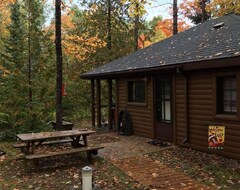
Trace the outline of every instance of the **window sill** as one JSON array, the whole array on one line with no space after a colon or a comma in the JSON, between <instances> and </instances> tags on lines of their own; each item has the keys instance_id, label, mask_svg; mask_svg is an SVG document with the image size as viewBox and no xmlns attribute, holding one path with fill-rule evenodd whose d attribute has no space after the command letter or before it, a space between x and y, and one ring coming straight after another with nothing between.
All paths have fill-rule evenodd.
<instances>
[{"instance_id":1,"label":"window sill","mask_svg":"<svg viewBox=\"0 0 240 190\"><path fill-rule=\"evenodd\" d=\"M223 114L219 114L215 116L215 119L226 120L231 120L238 121L238 119L237 115L231 115Z\"/></svg>"},{"instance_id":2,"label":"window sill","mask_svg":"<svg viewBox=\"0 0 240 190\"><path fill-rule=\"evenodd\" d=\"M128 102L127 105L131 106L135 106L146 107L147 105L147 103L143 103L133 102Z\"/></svg>"}]
</instances>

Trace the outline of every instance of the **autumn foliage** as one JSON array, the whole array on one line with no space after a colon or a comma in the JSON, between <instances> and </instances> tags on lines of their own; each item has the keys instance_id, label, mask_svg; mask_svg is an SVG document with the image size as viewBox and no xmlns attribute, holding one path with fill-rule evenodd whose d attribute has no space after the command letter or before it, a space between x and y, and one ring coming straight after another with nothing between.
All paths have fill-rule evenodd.
<instances>
[{"instance_id":1,"label":"autumn foliage","mask_svg":"<svg viewBox=\"0 0 240 190\"><path fill-rule=\"evenodd\" d=\"M151 44L169 37L173 35L173 20L171 19L165 19L158 21L153 29L155 34L156 35L152 37L148 36L151 34L145 33L144 35L144 33L139 36L138 44L139 48L143 48L148 46L151 45ZM180 32L184 31L189 28L190 28L190 26L186 21L182 19L178 19L178 32Z\"/></svg>"},{"instance_id":2,"label":"autumn foliage","mask_svg":"<svg viewBox=\"0 0 240 190\"><path fill-rule=\"evenodd\" d=\"M63 81L67 88L66 90L68 95L63 98L64 116L70 117L73 121L83 117L88 117L90 112L89 109L90 102L88 89L89 84L78 79L82 72L83 73L89 70L124 56L132 52L136 46L136 38L138 41L138 48L144 48L152 44L171 36L173 31L172 12L169 18L165 19L159 16L153 21L144 21L143 17L146 12L146 5L150 5L148 0L111 0L111 25L108 24L108 8L105 0L87 0L81 1L67 0L63 0L61 5L62 17L62 26L63 74ZM30 121L24 124L28 125L35 121L36 126L43 126L38 123L43 124L54 118L55 114L54 105L55 96L56 68L54 45L54 21L52 17L54 10L54 0L25 0L0 0L0 75L0 122L3 121L10 126L19 127L23 127L23 121ZM212 17L217 17L229 13L240 14L240 5L239 0L206 0L206 12ZM180 3L178 15L178 31L182 32L190 27L186 19L190 16L201 14L201 8L199 0L184 0ZM27 101L28 90L30 85L27 81L32 82L33 96L33 101ZM107 45L109 38L109 31L111 31L111 49ZM30 116L26 110L30 104L33 109ZM18 12L10 8L18 2ZM32 71L32 80L28 80L29 71ZM26 67L31 64L31 69ZM49 3L53 8L49 8ZM41 11L44 9L48 11Z\"/></svg>"},{"instance_id":3,"label":"autumn foliage","mask_svg":"<svg viewBox=\"0 0 240 190\"><path fill-rule=\"evenodd\" d=\"M172 36L173 34L173 23L172 19L165 19L157 23L157 25L155 29L156 30L162 30L165 36L168 37ZM187 21L185 21L181 19L181 21L179 18L178 23L178 31L181 32L189 28L190 26L185 22Z\"/></svg>"},{"instance_id":4,"label":"autumn foliage","mask_svg":"<svg viewBox=\"0 0 240 190\"><path fill-rule=\"evenodd\" d=\"M89 54L96 52L98 48L100 48L106 46L106 42L102 40L95 36L92 37L87 35L87 33L81 35L81 36L70 31L72 31L76 30L76 25L73 23L72 18L69 14L64 14L62 17L63 26L62 24L63 37L62 42L64 54L73 58L78 62L86 60L85 64L86 63L87 63L86 59L87 59ZM72 13L74 12L69 12Z\"/></svg>"},{"instance_id":5,"label":"autumn foliage","mask_svg":"<svg viewBox=\"0 0 240 190\"><path fill-rule=\"evenodd\" d=\"M180 3L179 8L179 14L184 15L184 17L190 18L190 19L197 16L202 14L201 4L203 1L206 5L206 11L209 18L211 18L223 16L226 14L240 14L240 5L239 0L205 0L201 1L197 0L184 0Z\"/></svg>"}]
</instances>

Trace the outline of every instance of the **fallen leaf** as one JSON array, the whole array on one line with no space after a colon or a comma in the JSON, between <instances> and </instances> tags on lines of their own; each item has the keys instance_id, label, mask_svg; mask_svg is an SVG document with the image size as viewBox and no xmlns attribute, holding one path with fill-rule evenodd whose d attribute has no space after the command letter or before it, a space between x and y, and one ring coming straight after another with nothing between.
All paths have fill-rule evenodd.
<instances>
[{"instance_id":1,"label":"fallen leaf","mask_svg":"<svg viewBox=\"0 0 240 190\"><path fill-rule=\"evenodd\" d=\"M184 183L179 183L183 186L186 186L186 184Z\"/></svg>"},{"instance_id":2,"label":"fallen leaf","mask_svg":"<svg viewBox=\"0 0 240 190\"><path fill-rule=\"evenodd\" d=\"M75 179L79 178L79 174L75 173L74 172L74 176L73 176Z\"/></svg>"},{"instance_id":3,"label":"fallen leaf","mask_svg":"<svg viewBox=\"0 0 240 190\"><path fill-rule=\"evenodd\" d=\"M156 173L152 173L153 177L157 177L159 175Z\"/></svg>"}]
</instances>

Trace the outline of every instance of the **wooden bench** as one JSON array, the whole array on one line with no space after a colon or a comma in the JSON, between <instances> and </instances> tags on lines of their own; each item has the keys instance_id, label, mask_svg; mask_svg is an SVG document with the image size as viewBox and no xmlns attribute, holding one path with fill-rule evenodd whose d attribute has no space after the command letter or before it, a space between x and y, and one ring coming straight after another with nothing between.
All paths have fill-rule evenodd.
<instances>
[{"instance_id":1,"label":"wooden bench","mask_svg":"<svg viewBox=\"0 0 240 190\"><path fill-rule=\"evenodd\" d=\"M60 144L61 143L68 143L74 141L71 139L58 139L60 140L46 141L45 141L40 144L45 145ZM16 148L26 148L27 146L27 144L23 143L19 143L17 144L13 144L13 147Z\"/></svg>"},{"instance_id":2,"label":"wooden bench","mask_svg":"<svg viewBox=\"0 0 240 190\"><path fill-rule=\"evenodd\" d=\"M89 147L84 147L78 148L67 150L63 150L58 152L54 152L39 154L34 154L26 155L25 158L29 160L34 160L37 165L38 163L38 159L51 157L56 156L67 155L74 154L82 152L86 152L87 154L88 160L90 164L92 161L91 154L96 155L98 154L98 150L105 148L102 146L87 146Z\"/></svg>"}]
</instances>

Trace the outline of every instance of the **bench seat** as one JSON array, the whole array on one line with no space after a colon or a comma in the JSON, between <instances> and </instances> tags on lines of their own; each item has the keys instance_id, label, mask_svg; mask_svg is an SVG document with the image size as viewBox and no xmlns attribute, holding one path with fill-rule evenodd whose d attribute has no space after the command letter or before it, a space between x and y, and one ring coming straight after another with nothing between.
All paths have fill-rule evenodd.
<instances>
[{"instance_id":1,"label":"bench seat","mask_svg":"<svg viewBox=\"0 0 240 190\"><path fill-rule=\"evenodd\" d=\"M39 154L34 154L26 155L25 158L29 160L35 160L37 159L50 157L57 156L65 155L74 154L82 152L86 152L88 157L89 162L91 163L91 154L93 154L97 155L97 150L105 148L102 146L87 146L89 147L84 147L67 150L63 150L58 152L54 152Z\"/></svg>"},{"instance_id":2,"label":"bench seat","mask_svg":"<svg viewBox=\"0 0 240 190\"><path fill-rule=\"evenodd\" d=\"M48 145L57 144L64 143L68 143L74 141L71 139L58 139L60 140L46 141L42 142L42 145ZM28 146L24 143L19 143L17 144L13 144L13 147L16 148L24 148Z\"/></svg>"}]
</instances>

